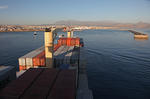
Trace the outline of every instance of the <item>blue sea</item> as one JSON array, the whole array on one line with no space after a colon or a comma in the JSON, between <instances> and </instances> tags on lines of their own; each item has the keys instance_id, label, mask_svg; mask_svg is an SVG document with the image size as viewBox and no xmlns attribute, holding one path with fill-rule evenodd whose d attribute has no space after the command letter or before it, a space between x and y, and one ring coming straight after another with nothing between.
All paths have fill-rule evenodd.
<instances>
[{"instance_id":1,"label":"blue sea","mask_svg":"<svg viewBox=\"0 0 150 99\"><path fill-rule=\"evenodd\" d=\"M85 48L85 52L87 63L87 70L89 85L90 88L93 92L94 99L150 99L150 40L134 39L134 35L128 31L114 30L86 30L82 31L75 31L73 35L81 37L84 39ZM37 32L36 36L33 35L33 32L8 32L4 33L0 33L0 65L4 65L15 66L18 71L18 58L35 49L41 47L44 43L44 32ZM150 35L150 29L148 30L137 30L139 31Z\"/></svg>"}]
</instances>

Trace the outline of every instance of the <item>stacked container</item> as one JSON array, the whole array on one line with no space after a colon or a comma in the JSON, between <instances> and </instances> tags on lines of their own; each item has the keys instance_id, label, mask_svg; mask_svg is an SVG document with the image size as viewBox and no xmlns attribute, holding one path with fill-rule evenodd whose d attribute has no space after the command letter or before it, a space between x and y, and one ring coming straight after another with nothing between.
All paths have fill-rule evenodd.
<instances>
[{"instance_id":1,"label":"stacked container","mask_svg":"<svg viewBox=\"0 0 150 99\"><path fill-rule=\"evenodd\" d=\"M62 45L71 46L81 46L80 42L80 38L60 38L58 41L58 45Z\"/></svg>"},{"instance_id":2,"label":"stacked container","mask_svg":"<svg viewBox=\"0 0 150 99\"><path fill-rule=\"evenodd\" d=\"M68 53L63 51L68 51L69 46L70 47L75 48L71 46L83 46L82 39L78 38L61 38L58 40L58 44L55 44L54 47L54 53L55 51L54 56L55 56L55 52L56 53L60 55L56 55L57 56L53 59L56 60L57 58L57 62L55 62L57 65L58 63L58 65L63 63L63 62L65 63L69 63L68 59L69 61L70 59L73 64L74 62L72 61L76 60L76 55L78 54L75 54L76 52L76 51L74 52L74 51L66 55L66 56L65 58L63 54L61 56L61 52L62 53ZM45 55L45 50L44 46L43 46L19 58L19 69L21 70L25 70L32 67L40 67L38 66L44 67L46 62ZM59 49L60 47L60 50L57 51L57 49ZM75 56L75 60L74 58L74 54ZM62 47L64 49L61 49ZM70 58L71 56L71 60Z\"/></svg>"},{"instance_id":3,"label":"stacked container","mask_svg":"<svg viewBox=\"0 0 150 99\"><path fill-rule=\"evenodd\" d=\"M19 69L22 70L27 69L34 66L33 64L33 60L31 60L40 54L44 51L44 46L41 47L23 56L19 58Z\"/></svg>"},{"instance_id":4,"label":"stacked container","mask_svg":"<svg viewBox=\"0 0 150 99\"><path fill-rule=\"evenodd\" d=\"M25 70L31 67L34 67L45 66L45 51L44 46L41 47L23 56L19 58L19 70ZM55 44L54 47L54 51L56 51L60 46L61 45Z\"/></svg>"}]
</instances>

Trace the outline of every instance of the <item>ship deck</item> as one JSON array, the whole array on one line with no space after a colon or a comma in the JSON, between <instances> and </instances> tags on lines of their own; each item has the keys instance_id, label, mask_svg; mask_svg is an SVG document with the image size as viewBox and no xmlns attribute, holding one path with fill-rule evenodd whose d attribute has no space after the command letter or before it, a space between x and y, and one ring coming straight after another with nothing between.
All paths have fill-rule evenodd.
<instances>
[{"instance_id":1,"label":"ship deck","mask_svg":"<svg viewBox=\"0 0 150 99\"><path fill-rule=\"evenodd\" d=\"M13 81L0 92L0 99L93 99L92 91L89 89L88 85L88 81L86 69L86 60L84 50L85 52L84 47L70 46L65 46L63 45L58 48L54 53L54 67L56 68L50 69L44 66L38 66L34 65L34 60L36 60L36 64L41 62L38 62L38 60L42 61L40 60L44 59L39 57L43 56L42 57L45 55L43 53L44 49L42 48L39 49L29 53L25 55L19 59L21 64L25 64L26 66L24 67L29 67L31 68L24 71L26 72L18 72L20 73L17 79ZM36 56L35 55L36 53L40 54Z\"/></svg>"},{"instance_id":2,"label":"ship deck","mask_svg":"<svg viewBox=\"0 0 150 99\"><path fill-rule=\"evenodd\" d=\"M0 94L0 99L75 99L76 91L76 71L74 70L61 70L57 69L39 68L30 68L22 75L17 79L9 84L6 88L4 88Z\"/></svg>"}]
</instances>

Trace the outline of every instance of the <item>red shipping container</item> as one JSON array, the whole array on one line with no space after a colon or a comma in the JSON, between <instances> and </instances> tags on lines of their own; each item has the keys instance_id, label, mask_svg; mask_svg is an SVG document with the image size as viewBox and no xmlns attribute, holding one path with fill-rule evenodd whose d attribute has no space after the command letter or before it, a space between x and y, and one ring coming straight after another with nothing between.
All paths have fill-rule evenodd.
<instances>
[{"instance_id":1,"label":"red shipping container","mask_svg":"<svg viewBox=\"0 0 150 99\"><path fill-rule=\"evenodd\" d=\"M23 66L19 65L19 70L21 71L22 70L26 70L26 66Z\"/></svg>"},{"instance_id":2,"label":"red shipping container","mask_svg":"<svg viewBox=\"0 0 150 99\"><path fill-rule=\"evenodd\" d=\"M63 38L59 39L59 44L62 45L62 42Z\"/></svg>"},{"instance_id":3,"label":"red shipping container","mask_svg":"<svg viewBox=\"0 0 150 99\"><path fill-rule=\"evenodd\" d=\"M58 44L54 46L54 51L56 51L61 45Z\"/></svg>"},{"instance_id":4,"label":"red shipping container","mask_svg":"<svg viewBox=\"0 0 150 99\"><path fill-rule=\"evenodd\" d=\"M80 38L60 38L58 41L58 45L59 45L62 46L60 45L73 46L80 46Z\"/></svg>"},{"instance_id":5,"label":"red shipping container","mask_svg":"<svg viewBox=\"0 0 150 99\"><path fill-rule=\"evenodd\" d=\"M58 41L58 45L62 45L62 39L64 38L60 38Z\"/></svg>"},{"instance_id":6,"label":"red shipping container","mask_svg":"<svg viewBox=\"0 0 150 99\"><path fill-rule=\"evenodd\" d=\"M41 56L45 57L45 50L39 54L35 57L34 57L32 61L33 61L33 66L40 66L41 65L40 61L40 57L43 57Z\"/></svg>"},{"instance_id":7,"label":"red shipping container","mask_svg":"<svg viewBox=\"0 0 150 99\"><path fill-rule=\"evenodd\" d=\"M63 45L67 45L67 38L64 38L63 41Z\"/></svg>"},{"instance_id":8,"label":"red shipping container","mask_svg":"<svg viewBox=\"0 0 150 99\"><path fill-rule=\"evenodd\" d=\"M39 54L35 57L33 59L33 66L45 66L45 50ZM61 45L55 44L54 47L54 51L56 51L60 46Z\"/></svg>"},{"instance_id":9,"label":"red shipping container","mask_svg":"<svg viewBox=\"0 0 150 99\"><path fill-rule=\"evenodd\" d=\"M67 38L66 41L67 39L67 44L65 45L69 46L73 46L71 44L71 38Z\"/></svg>"},{"instance_id":10,"label":"red shipping container","mask_svg":"<svg viewBox=\"0 0 150 99\"><path fill-rule=\"evenodd\" d=\"M75 40L77 39L73 38L72 41L72 46L75 46L76 45L76 41Z\"/></svg>"},{"instance_id":11,"label":"red shipping container","mask_svg":"<svg viewBox=\"0 0 150 99\"><path fill-rule=\"evenodd\" d=\"M46 61L45 56L41 56L43 57L40 57L40 66L43 66L41 67L46 66Z\"/></svg>"}]
</instances>

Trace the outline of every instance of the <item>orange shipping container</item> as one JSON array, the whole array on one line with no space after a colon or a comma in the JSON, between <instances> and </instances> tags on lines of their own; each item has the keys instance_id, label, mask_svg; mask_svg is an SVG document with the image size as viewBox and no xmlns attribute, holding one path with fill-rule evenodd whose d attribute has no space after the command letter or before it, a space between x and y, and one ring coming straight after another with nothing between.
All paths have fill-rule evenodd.
<instances>
[{"instance_id":1,"label":"orange shipping container","mask_svg":"<svg viewBox=\"0 0 150 99\"><path fill-rule=\"evenodd\" d=\"M42 56L45 57L45 49L44 51L40 53L40 54L35 57L34 57L32 61L33 61L33 66L40 66L41 65L40 60L40 59Z\"/></svg>"},{"instance_id":2,"label":"orange shipping container","mask_svg":"<svg viewBox=\"0 0 150 99\"><path fill-rule=\"evenodd\" d=\"M76 46L76 41L75 40L77 39L73 38L71 44L72 42L72 46Z\"/></svg>"},{"instance_id":3,"label":"orange shipping container","mask_svg":"<svg viewBox=\"0 0 150 99\"><path fill-rule=\"evenodd\" d=\"M58 45L62 45L73 46L80 46L80 38L60 38L58 41Z\"/></svg>"},{"instance_id":4,"label":"orange shipping container","mask_svg":"<svg viewBox=\"0 0 150 99\"><path fill-rule=\"evenodd\" d=\"M70 46L71 46L71 38L67 38L66 41L67 39L67 44L65 45Z\"/></svg>"},{"instance_id":5,"label":"orange shipping container","mask_svg":"<svg viewBox=\"0 0 150 99\"><path fill-rule=\"evenodd\" d=\"M57 44L54 46L54 51L55 51L62 45Z\"/></svg>"},{"instance_id":6,"label":"orange shipping container","mask_svg":"<svg viewBox=\"0 0 150 99\"><path fill-rule=\"evenodd\" d=\"M19 70L21 71L22 70L26 70L26 66L23 66L19 65Z\"/></svg>"},{"instance_id":7,"label":"orange shipping container","mask_svg":"<svg viewBox=\"0 0 150 99\"><path fill-rule=\"evenodd\" d=\"M46 62L45 63L46 60L44 56L43 55L40 59L40 66L45 66Z\"/></svg>"},{"instance_id":8,"label":"orange shipping container","mask_svg":"<svg viewBox=\"0 0 150 99\"><path fill-rule=\"evenodd\" d=\"M66 39L68 38L64 38L63 41L63 45L67 45L67 40Z\"/></svg>"},{"instance_id":9,"label":"orange shipping container","mask_svg":"<svg viewBox=\"0 0 150 99\"><path fill-rule=\"evenodd\" d=\"M45 49L43 52L39 54L35 57L33 59L33 66L45 66ZM55 44L54 47L54 51L56 51L60 46L61 45Z\"/></svg>"}]
</instances>

